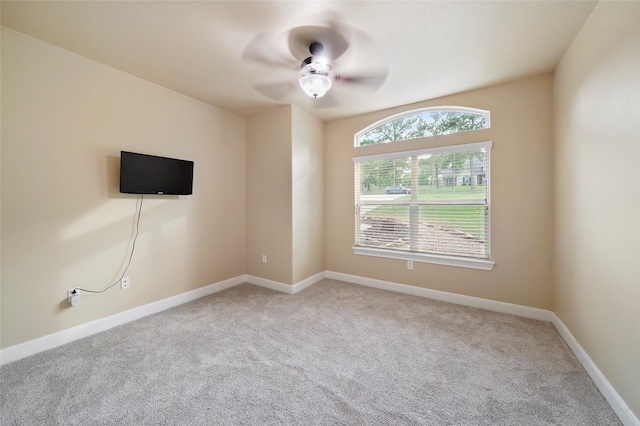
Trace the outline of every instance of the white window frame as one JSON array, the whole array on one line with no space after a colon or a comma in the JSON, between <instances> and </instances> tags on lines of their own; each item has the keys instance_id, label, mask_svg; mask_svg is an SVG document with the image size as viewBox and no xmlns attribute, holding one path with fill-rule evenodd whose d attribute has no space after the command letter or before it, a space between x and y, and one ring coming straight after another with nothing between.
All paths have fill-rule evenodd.
<instances>
[{"instance_id":1,"label":"white window frame","mask_svg":"<svg viewBox=\"0 0 640 426\"><path fill-rule=\"evenodd\" d=\"M397 250L353 245L352 250L354 254L418 262L485 270L491 270L495 264L492 260L460 256L433 254L403 250ZM354 169L357 163L376 160L405 157L429 154L436 154L446 152L458 152L485 148L489 149L493 146L491 141L473 143L410 151L395 151L383 154L353 157ZM487 194L486 223L490 224L490 190L491 180L490 177L487 181ZM355 202L355 220L359 216L359 204L358 195L360 191L359 182L355 182L356 191ZM488 234L487 249L490 254L490 231L487 227Z\"/></svg>"}]
</instances>

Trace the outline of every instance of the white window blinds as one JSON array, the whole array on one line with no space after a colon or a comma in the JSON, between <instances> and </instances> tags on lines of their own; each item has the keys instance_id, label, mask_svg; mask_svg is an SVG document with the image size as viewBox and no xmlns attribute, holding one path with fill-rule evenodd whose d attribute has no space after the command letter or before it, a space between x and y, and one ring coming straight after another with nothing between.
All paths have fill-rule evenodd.
<instances>
[{"instance_id":1,"label":"white window blinds","mask_svg":"<svg viewBox=\"0 0 640 426\"><path fill-rule=\"evenodd\" d=\"M492 142L482 142L470 144L354 158L355 180L355 239L356 247L367 247L410 252L482 259L489 259L490 252L489 235L489 186L490 182L489 153Z\"/></svg>"}]
</instances>

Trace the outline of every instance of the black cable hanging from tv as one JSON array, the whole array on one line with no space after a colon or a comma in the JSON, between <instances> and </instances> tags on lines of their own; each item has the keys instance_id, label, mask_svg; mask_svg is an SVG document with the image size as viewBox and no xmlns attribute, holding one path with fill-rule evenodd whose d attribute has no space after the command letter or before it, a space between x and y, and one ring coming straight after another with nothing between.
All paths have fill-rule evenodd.
<instances>
[{"instance_id":1,"label":"black cable hanging from tv","mask_svg":"<svg viewBox=\"0 0 640 426\"><path fill-rule=\"evenodd\" d=\"M74 293L80 291L90 293L94 293L98 294L103 293L113 287L117 284L122 281L131 263L135 250L136 243L139 233L139 226L144 197L144 194L140 194L140 200L139 207L137 210L137 218L135 224L134 235L133 239L131 252L129 256L127 264L119 279L102 290L92 290L76 287L71 291Z\"/></svg>"}]
</instances>

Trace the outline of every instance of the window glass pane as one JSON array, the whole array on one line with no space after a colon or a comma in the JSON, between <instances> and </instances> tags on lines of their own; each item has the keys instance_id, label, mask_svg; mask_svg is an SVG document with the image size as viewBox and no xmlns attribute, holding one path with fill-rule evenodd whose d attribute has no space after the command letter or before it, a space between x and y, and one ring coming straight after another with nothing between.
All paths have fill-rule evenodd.
<instances>
[{"instance_id":1,"label":"window glass pane","mask_svg":"<svg viewBox=\"0 0 640 426\"><path fill-rule=\"evenodd\" d=\"M377 160L360 163L360 193L364 196L370 196L396 194L406 194L410 193L411 179L410 158L397 158L395 159L389 159Z\"/></svg>"},{"instance_id":2,"label":"window glass pane","mask_svg":"<svg viewBox=\"0 0 640 426\"><path fill-rule=\"evenodd\" d=\"M412 112L400 117L383 123L356 136L356 146L362 146L435 136L489 128L489 112L480 112L449 110L441 110L439 111L424 111Z\"/></svg>"},{"instance_id":3,"label":"window glass pane","mask_svg":"<svg viewBox=\"0 0 640 426\"><path fill-rule=\"evenodd\" d=\"M443 153L418 157L418 167L419 175L418 182L420 189L418 193L420 200L446 201L479 200L486 198L486 161L487 157L486 149L458 152Z\"/></svg>"},{"instance_id":4,"label":"window glass pane","mask_svg":"<svg viewBox=\"0 0 640 426\"><path fill-rule=\"evenodd\" d=\"M417 151L406 157L376 159L355 162L356 204L356 245L406 251L489 259L489 219L488 215L489 149L484 147L465 150L458 146L443 150Z\"/></svg>"},{"instance_id":5,"label":"window glass pane","mask_svg":"<svg viewBox=\"0 0 640 426\"><path fill-rule=\"evenodd\" d=\"M409 250L409 239L410 235L409 222L409 206L385 205L380 206L366 206L362 208L359 224L360 235L359 236L359 245L365 246L394 249Z\"/></svg>"},{"instance_id":6,"label":"window glass pane","mask_svg":"<svg viewBox=\"0 0 640 426\"><path fill-rule=\"evenodd\" d=\"M483 258L488 257L487 246L485 239L485 206L473 205L431 205L427 206L421 205L420 212L419 251L441 254Z\"/></svg>"}]
</instances>

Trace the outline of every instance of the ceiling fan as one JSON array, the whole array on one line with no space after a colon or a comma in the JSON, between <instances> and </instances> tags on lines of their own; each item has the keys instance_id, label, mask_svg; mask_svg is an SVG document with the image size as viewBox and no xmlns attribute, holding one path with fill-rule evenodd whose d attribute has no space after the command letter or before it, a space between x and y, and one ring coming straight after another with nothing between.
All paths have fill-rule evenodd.
<instances>
[{"instance_id":1,"label":"ceiling fan","mask_svg":"<svg viewBox=\"0 0 640 426\"><path fill-rule=\"evenodd\" d=\"M335 21L328 21L325 25L296 27L286 32L274 35L262 34L254 38L245 49L242 57L247 63L261 67L250 72L254 78L253 87L264 95L274 100L316 108L326 108L339 106L366 94L372 93L383 84L388 74L387 67L380 63L371 38L361 31Z\"/></svg>"}]
</instances>

